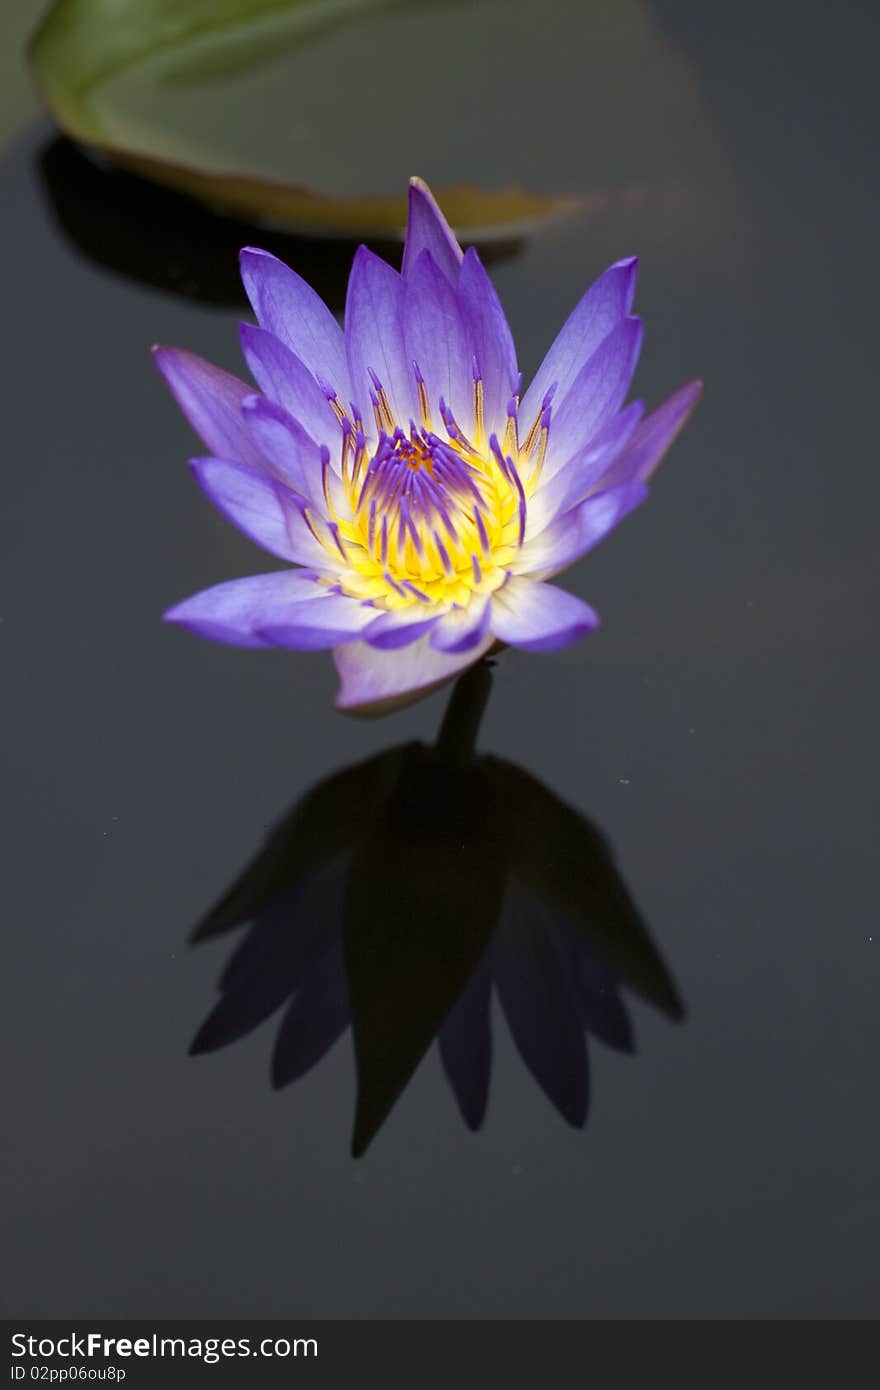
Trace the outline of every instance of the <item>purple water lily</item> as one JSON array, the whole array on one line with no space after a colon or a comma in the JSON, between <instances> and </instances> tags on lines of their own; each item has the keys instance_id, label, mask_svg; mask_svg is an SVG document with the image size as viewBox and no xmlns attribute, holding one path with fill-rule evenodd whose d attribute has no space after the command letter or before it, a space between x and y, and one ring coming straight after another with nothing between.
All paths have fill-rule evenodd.
<instances>
[{"instance_id":1,"label":"purple water lily","mask_svg":"<svg viewBox=\"0 0 880 1390\"><path fill-rule=\"evenodd\" d=\"M297 567L219 584L172 607L165 618L213 640L247 647L332 648L341 678L340 709L369 709L431 689L476 661L497 642L539 652L560 649L597 626L599 617L584 601L547 582L588 551L646 496L648 480L696 403L701 383L690 381L647 417L640 401L624 406L641 345L642 323L630 313L636 281L635 258L613 264L580 300L524 394L511 333L496 293L474 249L463 253L425 184L411 180L406 242L400 274L363 246L355 256L348 287L344 332L314 291L280 260L256 249L241 252L242 279L260 326L242 325L242 350L259 391L180 348L158 348L156 361L180 406L209 451L191 465L203 489L226 517L268 551Z\"/></svg>"}]
</instances>

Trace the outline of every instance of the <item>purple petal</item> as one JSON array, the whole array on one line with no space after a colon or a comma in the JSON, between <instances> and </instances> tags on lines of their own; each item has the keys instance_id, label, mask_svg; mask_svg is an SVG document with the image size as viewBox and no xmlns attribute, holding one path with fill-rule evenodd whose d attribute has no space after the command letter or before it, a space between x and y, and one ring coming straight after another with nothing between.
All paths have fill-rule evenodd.
<instances>
[{"instance_id":1,"label":"purple petal","mask_svg":"<svg viewBox=\"0 0 880 1390\"><path fill-rule=\"evenodd\" d=\"M418 410L413 371L405 349L402 312L404 283L399 275L380 258L362 246L356 252L348 285L345 318L345 337L354 399L361 411L368 429L372 429L373 415L370 400L374 388L370 373L374 372L384 387L396 419L406 428L411 417L417 417Z\"/></svg>"},{"instance_id":2,"label":"purple petal","mask_svg":"<svg viewBox=\"0 0 880 1390\"><path fill-rule=\"evenodd\" d=\"M243 416L255 444L261 454L291 486L304 496L323 505L321 451L311 436L284 409L265 397L252 394L243 405Z\"/></svg>"},{"instance_id":3,"label":"purple petal","mask_svg":"<svg viewBox=\"0 0 880 1390\"><path fill-rule=\"evenodd\" d=\"M279 557L317 569L338 570L340 566L310 532L295 496L283 483L254 468L220 459L203 458L191 460L191 467L206 494L223 515L255 542Z\"/></svg>"},{"instance_id":4,"label":"purple petal","mask_svg":"<svg viewBox=\"0 0 880 1390\"><path fill-rule=\"evenodd\" d=\"M504 427L506 408L518 374L514 340L503 309L493 286L474 249L470 247L465 255L458 283L458 298L469 334L472 353L476 356L483 381L487 435L494 431L501 435Z\"/></svg>"},{"instance_id":5,"label":"purple petal","mask_svg":"<svg viewBox=\"0 0 880 1390\"><path fill-rule=\"evenodd\" d=\"M342 331L330 311L317 294L304 280L277 258L257 248L246 248L241 252L240 263L242 282L259 323L283 343L315 374L327 380L346 403L350 397L350 386Z\"/></svg>"},{"instance_id":6,"label":"purple petal","mask_svg":"<svg viewBox=\"0 0 880 1390\"><path fill-rule=\"evenodd\" d=\"M380 650L395 650L409 645L419 640L435 626L439 618L439 614L419 603L408 607L384 612L372 622L363 634L364 640Z\"/></svg>"},{"instance_id":7,"label":"purple petal","mask_svg":"<svg viewBox=\"0 0 880 1390\"><path fill-rule=\"evenodd\" d=\"M264 647L268 644L257 635L257 630L268 614L281 614L289 607L299 605L308 594L321 592L313 576L298 571L284 570L278 572L256 575L223 583L196 594L168 610L164 615L165 621L178 625L211 640L246 647Z\"/></svg>"},{"instance_id":8,"label":"purple petal","mask_svg":"<svg viewBox=\"0 0 880 1390\"><path fill-rule=\"evenodd\" d=\"M473 424L473 371L469 337L454 289L426 250L419 257L404 286L404 337L408 361L417 363L426 385L430 403L436 413L439 398L444 399L464 433L469 435Z\"/></svg>"},{"instance_id":9,"label":"purple petal","mask_svg":"<svg viewBox=\"0 0 880 1390\"><path fill-rule=\"evenodd\" d=\"M472 1130L478 1129L484 1120L487 1105L491 1068L490 999L491 993L491 977L488 962L485 958L451 1010L437 1037L444 1071L456 1097L465 1123Z\"/></svg>"},{"instance_id":10,"label":"purple petal","mask_svg":"<svg viewBox=\"0 0 880 1390\"><path fill-rule=\"evenodd\" d=\"M621 406L627 394L637 362L642 342L642 325L639 319L631 317L625 319L608 335L581 369L562 403L558 405L554 395L550 429L549 476L586 446Z\"/></svg>"},{"instance_id":11,"label":"purple petal","mask_svg":"<svg viewBox=\"0 0 880 1390\"><path fill-rule=\"evenodd\" d=\"M598 616L586 603L565 591L539 581L514 576L493 596L491 624L495 636L510 645L533 651L553 651L569 645L599 625Z\"/></svg>"},{"instance_id":12,"label":"purple petal","mask_svg":"<svg viewBox=\"0 0 880 1390\"><path fill-rule=\"evenodd\" d=\"M615 263L593 284L570 315L550 349L523 399L521 417L528 427L540 408L545 393L556 382L556 407L562 403L583 364L590 358L602 342L630 310L634 296L637 274L637 258L630 258Z\"/></svg>"},{"instance_id":13,"label":"purple petal","mask_svg":"<svg viewBox=\"0 0 880 1390\"><path fill-rule=\"evenodd\" d=\"M641 423L624 450L610 465L597 484L603 488L614 487L635 481L645 482L650 478L688 419L702 394L702 382L695 380L685 384Z\"/></svg>"},{"instance_id":14,"label":"purple petal","mask_svg":"<svg viewBox=\"0 0 880 1390\"><path fill-rule=\"evenodd\" d=\"M515 563L516 572L544 578L552 577L578 559L600 541L631 511L648 496L648 489L642 484L631 485L596 494L550 523L543 531L526 542L517 555Z\"/></svg>"},{"instance_id":15,"label":"purple petal","mask_svg":"<svg viewBox=\"0 0 880 1390\"><path fill-rule=\"evenodd\" d=\"M321 597L301 602L261 625L258 634L269 644L297 650L319 650L331 648L356 639L375 618L376 610L357 599L337 593L328 593L325 588Z\"/></svg>"},{"instance_id":16,"label":"purple petal","mask_svg":"<svg viewBox=\"0 0 880 1390\"><path fill-rule=\"evenodd\" d=\"M468 652L482 642L488 630L490 614L490 602L488 597L474 596L467 607L453 609L439 620L431 635L431 646L438 650L453 654Z\"/></svg>"},{"instance_id":17,"label":"purple petal","mask_svg":"<svg viewBox=\"0 0 880 1390\"><path fill-rule=\"evenodd\" d=\"M338 708L363 714L381 713L389 707L426 694L455 676L479 659L492 645L493 637L489 633L479 646L464 654L454 655L438 652L430 646L427 638L397 651L383 652L360 641L339 647L333 654L341 680L341 686L336 703Z\"/></svg>"},{"instance_id":18,"label":"purple petal","mask_svg":"<svg viewBox=\"0 0 880 1390\"><path fill-rule=\"evenodd\" d=\"M335 450L339 445L340 427L326 396L304 363L277 338L265 330L248 324L241 324L242 349L250 371L261 390L270 399L287 411L318 444L325 443Z\"/></svg>"},{"instance_id":19,"label":"purple petal","mask_svg":"<svg viewBox=\"0 0 880 1390\"><path fill-rule=\"evenodd\" d=\"M595 487L631 438L644 412L644 403L636 401L612 418L590 443L557 472L543 475L534 496L528 502L527 539L544 529L555 517L563 514L583 500Z\"/></svg>"},{"instance_id":20,"label":"purple petal","mask_svg":"<svg viewBox=\"0 0 880 1390\"><path fill-rule=\"evenodd\" d=\"M260 466L261 459L241 419L241 402L253 392L250 386L198 356L182 349L160 347L153 350L154 361L191 426L212 453Z\"/></svg>"},{"instance_id":21,"label":"purple petal","mask_svg":"<svg viewBox=\"0 0 880 1390\"><path fill-rule=\"evenodd\" d=\"M402 274L406 279L411 274L422 252L427 249L444 275L453 285L457 280L462 260L462 251L453 233L428 187L421 179L412 178L409 185L408 222L402 264Z\"/></svg>"}]
</instances>

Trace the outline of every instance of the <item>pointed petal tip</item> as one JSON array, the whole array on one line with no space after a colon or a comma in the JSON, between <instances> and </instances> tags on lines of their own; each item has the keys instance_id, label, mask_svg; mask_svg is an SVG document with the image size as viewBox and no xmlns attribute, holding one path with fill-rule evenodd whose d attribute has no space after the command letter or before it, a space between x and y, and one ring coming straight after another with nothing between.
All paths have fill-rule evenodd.
<instances>
[{"instance_id":1,"label":"pointed petal tip","mask_svg":"<svg viewBox=\"0 0 880 1390\"><path fill-rule=\"evenodd\" d=\"M355 249L352 259L349 277L349 287L354 279L356 271L362 272L362 268L375 262L379 262L397 274L392 267L366 244L362 242Z\"/></svg>"},{"instance_id":2,"label":"pointed petal tip","mask_svg":"<svg viewBox=\"0 0 880 1390\"><path fill-rule=\"evenodd\" d=\"M239 274L248 297L251 301L255 312L257 312L251 294L251 287L256 293L256 282L253 277L258 277L268 263L277 262L278 258L271 253L261 248L250 245L240 248L238 255Z\"/></svg>"},{"instance_id":3,"label":"pointed petal tip","mask_svg":"<svg viewBox=\"0 0 880 1390\"><path fill-rule=\"evenodd\" d=\"M193 622L188 614L189 600L184 599L174 605L161 614L161 622L165 625L185 631L197 636L201 635L198 624Z\"/></svg>"},{"instance_id":4,"label":"pointed petal tip","mask_svg":"<svg viewBox=\"0 0 880 1390\"><path fill-rule=\"evenodd\" d=\"M151 356L154 363L163 376L167 378L170 370L173 370L174 364L182 357L187 357L186 350L163 344L153 344L150 349Z\"/></svg>"},{"instance_id":5,"label":"pointed petal tip","mask_svg":"<svg viewBox=\"0 0 880 1390\"><path fill-rule=\"evenodd\" d=\"M410 215L414 206L420 202L426 205L432 217L438 221L444 229L448 229L448 223L433 192L427 182L419 176L413 176L409 179L408 196Z\"/></svg>"},{"instance_id":6,"label":"pointed petal tip","mask_svg":"<svg viewBox=\"0 0 880 1390\"><path fill-rule=\"evenodd\" d=\"M703 380L699 378L694 378L684 383L670 398L677 402L681 417L680 429L687 422L702 397L705 387Z\"/></svg>"},{"instance_id":7,"label":"pointed petal tip","mask_svg":"<svg viewBox=\"0 0 880 1390\"><path fill-rule=\"evenodd\" d=\"M429 249L442 272L455 284L457 280L463 257L463 252L447 219L426 182L415 175L409 181L407 224L401 270L403 277L408 278L422 250Z\"/></svg>"},{"instance_id":8,"label":"pointed petal tip","mask_svg":"<svg viewBox=\"0 0 880 1390\"><path fill-rule=\"evenodd\" d=\"M639 258L636 254L619 260L609 268L613 271L617 271L621 278L625 287L624 294L624 306L627 313L631 309L636 293L639 271Z\"/></svg>"},{"instance_id":9,"label":"pointed petal tip","mask_svg":"<svg viewBox=\"0 0 880 1390\"><path fill-rule=\"evenodd\" d=\"M151 360L177 400L177 384L190 361L197 361L194 354L190 353L185 349L165 344L153 344L150 349Z\"/></svg>"},{"instance_id":10,"label":"pointed petal tip","mask_svg":"<svg viewBox=\"0 0 880 1390\"><path fill-rule=\"evenodd\" d=\"M151 358L154 365L169 388L173 391L174 361L175 355L179 350L164 344L153 344L150 349Z\"/></svg>"}]
</instances>

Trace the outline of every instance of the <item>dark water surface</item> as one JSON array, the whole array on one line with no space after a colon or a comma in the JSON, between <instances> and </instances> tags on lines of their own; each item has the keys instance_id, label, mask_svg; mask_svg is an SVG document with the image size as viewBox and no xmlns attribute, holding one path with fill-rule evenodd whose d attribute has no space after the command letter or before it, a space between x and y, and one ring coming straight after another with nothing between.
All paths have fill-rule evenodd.
<instances>
[{"instance_id":1,"label":"dark water surface","mask_svg":"<svg viewBox=\"0 0 880 1390\"><path fill-rule=\"evenodd\" d=\"M705 123L698 164L681 154L655 91L656 149L636 182L493 265L526 370L533 369L574 299L608 261L639 251L646 343L636 389L651 403L694 373L707 380L705 401L658 476L651 501L565 579L603 614L602 632L555 656L502 655L478 744L524 788L520 872L545 825L547 878L578 897L576 869L610 875L599 831L650 931L653 948L605 927L604 955L633 947L611 982L595 969L586 1127L568 1126L525 1067L496 1005L488 1118L477 1135L465 1129L433 1047L362 1159L350 1157L355 1091L350 1031L303 1077L273 1091L270 1070L291 958L276 934L254 948L260 1028L206 1056L186 1055L215 1003L217 979L246 930L190 947L187 933L308 790L344 769L437 734L445 695L371 724L337 716L330 657L226 650L160 625L162 608L201 586L266 567L262 555L211 511L184 467L191 438L148 361L151 342L178 342L237 370L235 248L254 234L86 164L43 125L22 138L2 166L5 340L2 630L6 697L5 968L7 1314L24 1317L867 1318L877 1315L880 941L876 905L877 510L875 249L879 225L871 110L878 22L866 5L800 11L796 29L772 8L750 17L681 1L653 7L655 40L689 72ZM401 808L377 812L362 772L339 804L382 844L357 870L363 932L388 927L381 900L429 921L432 785L408 784L407 863L394 863ZM494 826L519 815L514 793L481 822L479 792L465 787L459 891L471 902L498 869ZM340 307L349 252L264 236ZM591 186L589 132L544 131L549 185ZM437 804L437 900L455 871L442 784ZM308 922L330 915L341 890L339 867L310 883ZM536 941L518 956L517 988L547 983ZM556 1016L522 1002L539 1053ZM442 960L406 1026L429 1016ZM577 1119L569 1072L556 1099ZM532 148L543 111L523 108ZM590 43L587 8L573 43ZM638 1046L627 1056L625 1009Z\"/></svg>"}]
</instances>

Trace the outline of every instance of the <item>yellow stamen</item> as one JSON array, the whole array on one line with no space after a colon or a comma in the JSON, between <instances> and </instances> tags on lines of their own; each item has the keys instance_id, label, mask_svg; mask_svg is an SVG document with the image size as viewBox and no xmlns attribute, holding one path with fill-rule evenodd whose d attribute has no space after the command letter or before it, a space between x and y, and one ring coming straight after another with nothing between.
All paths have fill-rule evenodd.
<instances>
[{"instance_id":1,"label":"yellow stamen","mask_svg":"<svg viewBox=\"0 0 880 1390\"><path fill-rule=\"evenodd\" d=\"M474 433L477 448L481 450L485 447L484 396L484 386L481 378L474 379L473 390L474 420Z\"/></svg>"},{"instance_id":2,"label":"yellow stamen","mask_svg":"<svg viewBox=\"0 0 880 1390\"><path fill-rule=\"evenodd\" d=\"M533 453L538 437L541 426L542 410L539 410L522 446L522 454L529 456Z\"/></svg>"},{"instance_id":3,"label":"yellow stamen","mask_svg":"<svg viewBox=\"0 0 880 1390\"><path fill-rule=\"evenodd\" d=\"M348 420L348 416L338 396L337 394L327 399L340 425L342 425Z\"/></svg>"},{"instance_id":4,"label":"yellow stamen","mask_svg":"<svg viewBox=\"0 0 880 1390\"><path fill-rule=\"evenodd\" d=\"M418 380L417 385L420 413L423 427L427 430L432 429L430 409L427 390L423 380Z\"/></svg>"},{"instance_id":5,"label":"yellow stamen","mask_svg":"<svg viewBox=\"0 0 880 1390\"><path fill-rule=\"evenodd\" d=\"M540 430L540 439L536 461L532 472L529 479L529 485L531 489L534 489L540 477L542 471L549 435L549 429L545 427Z\"/></svg>"},{"instance_id":6,"label":"yellow stamen","mask_svg":"<svg viewBox=\"0 0 880 1390\"><path fill-rule=\"evenodd\" d=\"M395 427L395 421L384 387L379 387L377 391L377 396L381 422L378 428L392 432Z\"/></svg>"}]
</instances>

